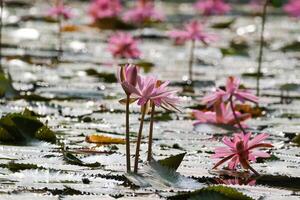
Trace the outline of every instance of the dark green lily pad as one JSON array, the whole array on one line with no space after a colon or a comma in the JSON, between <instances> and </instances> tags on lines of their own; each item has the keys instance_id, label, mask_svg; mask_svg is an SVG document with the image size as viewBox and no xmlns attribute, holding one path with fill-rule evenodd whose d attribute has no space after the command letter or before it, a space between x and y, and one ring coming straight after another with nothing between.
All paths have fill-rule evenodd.
<instances>
[{"instance_id":1,"label":"dark green lily pad","mask_svg":"<svg viewBox=\"0 0 300 200\"><path fill-rule=\"evenodd\" d=\"M295 83L286 83L288 84L284 84L280 86L280 90L289 91L296 91L300 90L300 85Z\"/></svg>"},{"instance_id":2,"label":"dark green lily pad","mask_svg":"<svg viewBox=\"0 0 300 200\"><path fill-rule=\"evenodd\" d=\"M38 166L34 164L24 163L17 163L13 161L12 161L5 164L0 164L0 167L3 167L8 169L13 172L18 172L23 170L32 169L45 169L42 167L38 167Z\"/></svg>"},{"instance_id":3,"label":"dark green lily pad","mask_svg":"<svg viewBox=\"0 0 300 200\"><path fill-rule=\"evenodd\" d=\"M24 113L17 113L9 114L5 116L0 119L0 141L4 143L25 143L29 142L33 140L39 140L48 142L55 143L56 139L55 133L52 131L45 125L37 119L36 115L29 111L25 109Z\"/></svg>"},{"instance_id":4,"label":"dark green lily pad","mask_svg":"<svg viewBox=\"0 0 300 200\"><path fill-rule=\"evenodd\" d=\"M161 165L166 167L170 169L172 169L176 171L180 165L183 159L186 154L187 153L183 153L181 154L180 154L166 158L158 161Z\"/></svg>"},{"instance_id":5,"label":"dark green lily pad","mask_svg":"<svg viewBox=\"0 0 300 200\"><path fill-rule=\"evenodd\" d=\"M281 50L285 52L292 51L300 51L300 42L298 41L292 41L294 42L284 45L286 46L281 47Z\"/></svg>"},{"instance_id":6,"label":"dark green lily pad","mask_svg":"<svg viewBox=\"0 0 300 200\"><path fill-rule=\"evenodd\" d=\"M247 196L233 188L228 187L219 185L220 186L211 186L198 190L188 193L179 194L168 198L170 200L194 200L198 199L205 200L253 200L252 198Z\"/></svg>"},{"instance_id":7,"label":"dark green lily pad","mask_svg":"<svg viewBox=\"0 0 300 200\"><path fill-rule=\"evenodd\" d=\"M300 145L300 134L297 134L292 140L292 142L298 145L299 147Z\"/></svg>"},{"instance_id":8,"label":"dark green lily pad","mask_svg":"<svg viewBox=\"0 0 300 200\"><path fill-rule=\"evenodd\" d=\"M235 19L229 19L231 20L227 20L225 21L219 22L212 24L212 26L210 27L220 29L230 28L230 27L235 21Z\"/></svg>"},{"instance_id":9,"label":"dark green lily pad","mask_svg":"<svg viewBox=\"0 0 300 200\"><path fill-rule=\"evenodd\" d=\"M65 161L70 164L75 165L90 167L100 167L101 165L101 164L97 162L93 163L86 163L81 160L74 155L69 152L64 152L63 155Z\"/></svg>"},{"instance_id":10,"label":"dark green lily pad","mask_svg":"<svg viewBox=\"0 0 300 200\"><path fill-rule=\"evenodd\" d=\"M85 72L88 74L86 75L97 77L103 81L108 83L112 83L117 82L117 79L115 74L114 73L98 72L97 70L93 69L87 69Z\"/></svg>"}]
</instances>

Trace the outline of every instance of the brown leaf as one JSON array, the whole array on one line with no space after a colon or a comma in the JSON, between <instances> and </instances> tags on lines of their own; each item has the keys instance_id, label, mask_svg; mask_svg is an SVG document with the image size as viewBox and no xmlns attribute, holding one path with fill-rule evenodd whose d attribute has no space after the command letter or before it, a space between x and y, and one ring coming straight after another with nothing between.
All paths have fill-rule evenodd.
<instances>
[{"instance_id":1,"label":"brown leaf","mask_svg":"<svg viewBox=\"0 0 300 200\"><path fill-rule=\"evenodd\" d=\"M86 141L90 143L107 144L125 144L125 140L120 138L114 138L107 136L95 134L95 135L86 136Z\"/></svg>"}]
</instances>

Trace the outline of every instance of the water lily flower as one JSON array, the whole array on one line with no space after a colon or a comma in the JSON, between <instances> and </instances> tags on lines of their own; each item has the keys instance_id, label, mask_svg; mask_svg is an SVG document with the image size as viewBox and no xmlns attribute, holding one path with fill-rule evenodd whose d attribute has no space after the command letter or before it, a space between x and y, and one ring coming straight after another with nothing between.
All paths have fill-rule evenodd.
<instances>
[{"instance_id":1,"label":"water lily flower","mask_svg":"<svg viewBox=\"0 0 300 200\"><path fill-rule=\"evenodd\" d=\"M186 24L185 25L183 30L177 30L169 31L168 34L171 38L175 39L175 42L179 43L183 43L187 41L200 41L206 44L210 42L214 41L217 39L216 35L207 33L204 31L204 27L203 24L196 20L192 20Z\"/></svg>"},{"instance_id":2,"label":"water lily flower","mask_svg":"<svg viewBox=\"0 0 300 200\"><path fill-rule=\"evenodd\" d=\"M246 101L251 101L249 102L257 103L258 101L258 97L252 94L247 90L238 88L240 87L240 79L230 76L227 80L225 90L219 89L219 88L214 92L213 93L206 96L202 99L202 103L207 104L207 106L210 106L217 103L224 102L228 101L232 96L243 103Z\"/></svg>"},{"instance_id":3,"label":"water lily flower","mask_svg":"<svg viewBox=\"0 0 300 200\"><path fill-rule=\"evenodd\" d=\"M228 13L231 9L230 5L224 2L224 0L199 0L194 4L194 8L198 11L202 13L202 14L207 16L212 15L220 15Z\"/></svg>"},{"instance_id":4,"label":"water lily flower","mask_svg":"<svg viewBox=\"0 0 300 200\"><path fill-rule=\"evenodd\" d=\"M141 54L141 53L137 46L138 46L138 43L129 33L119 32L110 37L108 43L108 48L114 57L125 58L139 58Z\"/></svg>"},{"instance_id":5,"label":"water lily flower","mask_svg":"<svg viewBox=\"0 0 300 200\"><path fill-rule=\"evenodd\" d=\"M68 8L65 6L61 4L62 5L58 5L49 9L48 14L49 16L54 17L62 17L66 20L67 20L73 17L73 15L70 8Z\"/></svg>"},{"instance_id":6,"label":"water lily flower","mask_svg":"<svg viewBox=\"0 0 300 200\"><path fill-rule=\"evenodd\" d=\"M265 158L270 157L270 154L262 151L256 150L254 149L263 148L269 148L274 146L270 143L266 143L262 142L270 135L266 134L260 134L256 136L252 139L250 139L252 134L250 133L245 134L241 133L236 133L232 139L225 137L222 140L226 147L219 147L215 149L215 153L211 158L221 158L221 160L214 165L213 169L215 169L219 166L228 161L228 168L232 170L240 166L245 169L249 169L257 175L259 174L250 166L250 162L256 162L256 159L259 157Z\"/></svg>"},{"instance_id":7,"label":"water lily flower","mask_svg":"<svg viewBox=\"0 0 300 200\"><path fill-rule=\"evenodd\" d=\"M141 0L137 3L136 7L128 11L124 14L123 20L127 22L135 23L142 24L140 23L151 22L156 22L163 21L165 18L163 13L155 9L155 7L154 2L142 0Z\"/></svg>"},{"instance_id":8,"label":"water lily flower","mask_svg":"<svg viewBox=\"0 0 300 200\"><path fill-rule=\"evenodd\" d=\"M169 90L167 87L169 83L168 81L165 82L161 84L157 84L160 82L153 76L145 76L147 77L138 76L138 78L137 87L134 87L126 82L122 83L122 85L126 90L132 94L132 97L138 100L138 105L143 106L149 101L151 100L156 106L160 106L167 109L168 108L176 108L178 101L179 101L175 94L176 94L177 91L173 90Z\"/></svg>"},{"instance_id":9,"label":"water lily flower","mask_svg":"<svg viewBox=\"0 0 300 200\"><path fill-rule=\"evenodd\" d=\"M119 0L92 0L89 6L89 10L88 11L90 15L93 19L95 21L99 19L110 18L117 17L120 12L121 12L122 8L122 6Z\"/></svg>"},{"instance_id":10,"label":"water lily flower","mask_svg":"<svg viewBox=\"0 0 300 200\"><path fill-rule=\"evenodd\" d=\"M216 40L216 36L212 34L209 34L204 32L204 28L202 24L196 20L192 20L186 24L185 25L183 30L175 30L168 32L169 37L175 39L175 43L178 44L182 44L186 42L187 41L191 41L190 53L188 62L189 74L189 80L192 81L193 69L194 55L195 43L196 41L200 41L205 44L209 44L208 43Z\"/></svg>"},{"instance_id":11,"label":"water lily flower","mask_svg":"<svg viewBox=\"0 0 300 200\"><path fill-rule=\"evenodd\" d=\"M123 85L125 82L133 87L136 87L137 84L138 70L137 66L131 64L127 64L123 67L119 67L117 74L118 81ZM124 90L127 95L130 95L131 93L130 91L126 90L127 89L123 87Z\"/></svg>"},{"instance_id":12,"label":"water lily flower","mask_svg":"<svg viewBox=\"0 0 300 200\"><path fill-rule=\"evenodd\" d=\"M290 15L290 16L298 18L299 16L300 18L300 0L289 0L287 4L283 7L284 11Z\"/></svg>"},{"instance_id":13,"label":"water lily flower","mask_svg":"<svg viewBox=\"0 0 300 200\"><path fill-rule=\"evenodd\" d=\"M237 124L237 122L234 116L229 104L225 105L226 104L223 103L219 104L221 111L221 116L219 116L218 117L217 112L210 111L204 112L198 110L194 110L193 112L193 116L197 119L196 120L193 125L195 126L199 124L208 123L214 124L231 125L233 126ZM250 114L246 113L247 114L240 114L242 113L236 111L236 114L239 120L243 127L247 127L243 122L251 117Z\"/></svg>"}]
</instances>

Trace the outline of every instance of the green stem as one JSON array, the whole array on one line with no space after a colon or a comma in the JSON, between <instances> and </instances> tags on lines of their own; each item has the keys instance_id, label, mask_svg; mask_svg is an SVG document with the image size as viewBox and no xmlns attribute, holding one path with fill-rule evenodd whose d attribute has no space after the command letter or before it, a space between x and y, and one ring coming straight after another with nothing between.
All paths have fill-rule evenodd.
<instances>
[{"instance_id":1,"label":"green stem","mask_svg":"<svg viewBox=\"0 0 300 200\"><path fill-rule=\"evenodd\" d=\"M258 66L257 72L256 89L256 95L259 96L260 96L260 79L261 73L262 61L263 55L264 37L265 26L267 10L267 6L269 2L269 0L266 0L263 8L262 19L262 24L260 38L260 45L259 49Z\"/></svg>"},{"instance_id":2,"label":"green stem","mask_svg":"<svg viewBox=\"0 0 300 200\"><path fill-rule=\"evenodd\" d=\"M193 70L194 54L195 44L195 40L192 40L191 45L190 51L188 64L189 70L189 81L191 81L192 83L193 79Z\"/></svg>"},{"instance_id":3,"label":"green stem","mask_svg":"<svg viewBox=\"0 0 300 200\"><path fill-rule=\"evenodd\" d=\"M147 102L142 108L142 113L140 123L138 135L136 149L135 159L134 168L134 173L137 173L138 171L138 167L139 155L141 140L143 127L144 119L146 112L146 108Z\"/></svg>"},{"instance_id":4,"label":"green stem","mask_svg":"<svg viewBox=\"0 0 300 200\"><path fill-rule=\"evenodd\" d=\"M0 70L2 73L2 36L3 20L3 0L0 0L1 1L0 4L1 13L0 18Z\"/></svg>"},{"instance_id":5,"label":"green stem","mask_svg":"<svg viewBox=\"0 0 300 200\"><path fill-rule=\"evenodd\" d=\"M154 117L155 109L155 105L153 102L151 113L150 123L149 134L148 148L148 152L147 161L151 161L152 159L152 149L153 135L153 131Z\"/></svg>"},{"instance_id":6,"label":"green stem","mask_svg":"<svg viewBox=\"0 0 300 200\"><path fill-rule=\"evenodd\" d=\"M127 95L126 106L126 162L127 172L130 172L131 171L130 156L130 137L129 133L130 135L129 120L129 111L130 99L130 95Z\"/></svg>"},{"instance_id":7,"label":"green stem","mask_svg":"<svg viewBox=\"0 0 300 200\"><path fill-rule=\"evenodd\" d=\"M245 130L242 126L239 119L238 118L234 108L233 100L233 96L231 95L229 99L231 109L235 119L236 123L239 127L243 133L245 135L246 135L246 131Z\"/></svg>"}]
</instances>

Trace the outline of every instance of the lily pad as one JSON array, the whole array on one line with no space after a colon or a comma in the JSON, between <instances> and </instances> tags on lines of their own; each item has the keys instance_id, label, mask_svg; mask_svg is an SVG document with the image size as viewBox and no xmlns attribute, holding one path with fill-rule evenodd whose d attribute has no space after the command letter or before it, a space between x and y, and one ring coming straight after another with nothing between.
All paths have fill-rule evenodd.
<instances>
[{"instance_id":1,"label":"lily pad","mask_svg":"<svg viewBox=\"0 0 300 200\"><path fill-rule=\"evenodd\" d=\"M221 186L211 186L198 190L188 193L180 194L167 198L170 200L194 200L198 199L205 200L253 200L252 198L247 196L242 193L237 191L236 189L219 185Z\"/></svg>"},{"instance_id":2,"label":"lily pad","mask_svg":"<svg viewBox=\"0 0 300 200\"><path fill-rule=\"evenodd\" d=\"M183 159L186 154L187 153L183 153L181 154L180 154L166 158L158 161L161 165L166 167L170 169L172 169L176 171L180 165Z\"/></svg>"},{"instance_id":3,"label":"lily pad","mask_svg":"<svg viewBox=\"0 0 300 200\"><path fill-rule=\"evenodd\" d=\"M93 163L86 163L81 160L74 155L68 152L64 152L63 155L65 161L70 164L75 165L90 167L100 167L101 165L101 164L97 162Z\"/></svg>"},{"instance_id":4,"label":"lily pad","mask_svg":"<svg viewBox=\"0 0 300 200\"><path fill-rule=\"evenodd\" d=\"M105 82L110 83L118 82L117 81L117 79L115 74L113 73L99 72L94 69L87 69L86 71L87 75L97 77Z\"/></svg>"}]
</instances>

